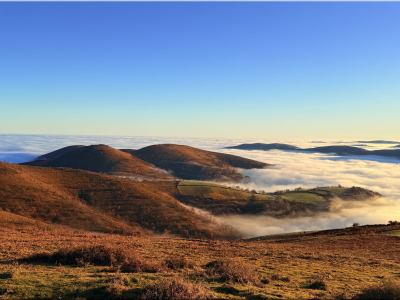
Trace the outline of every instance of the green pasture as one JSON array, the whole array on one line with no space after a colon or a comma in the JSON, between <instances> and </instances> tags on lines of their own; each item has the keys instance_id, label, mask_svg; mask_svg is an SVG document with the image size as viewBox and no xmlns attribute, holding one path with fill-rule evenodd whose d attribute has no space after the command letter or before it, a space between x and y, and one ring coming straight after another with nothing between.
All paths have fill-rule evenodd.
<instances>
[{"instance_id":1,"label":"green pasture","mask_svg":"<svg viewBox=\"0 0 400 300\"><path fill-rule=\"evenodd\" d=\"M287 200L299 202L310 203L318 204L316 203L320 202L325 202L325 199L321 196L313 193L303 192L290 192L283 194L282 197Z\"/></svg>"},{"instance_id":2,"label":"green pasture","mask_svg":"<svg viewBox=\"0 0 400 300\"><path fill-rule=\"evenodd\" d=\"M253 194L251 193L232 188L222 185L204 182L188 181L180 181L178 185L178 189L180 193L184 195L188 195L198 197L206 197L211 194L218 194L229 197L231 199L249 199ZM254 194L257 200L272 200L273 198L272 196L259 194Z\"/></svg>"},{"instance_id":3,"label":"green pasture","mask_svg":"<svg viewBox=\"0 0 400 300\"><path fill-rule=\"evenodd\" d=\"M382 232L382 234L394 236L400 236L400 230L390 230L392 231L388 231Z\"/></svg>"},{"instance_id":4,"label":"green pasture","mask_svg":"<svg viewBox=\"0 0 400 300\"><path fill-rule=\"evenodd\" d=\"M276 234L268 235L251 238L243 239L245 241L252 241L271 240L281 240L295 238L299 237L306 236L313 233L318 232L318 230L314 231L305 231L295 232Z\"/></svg>"}]
</instances>

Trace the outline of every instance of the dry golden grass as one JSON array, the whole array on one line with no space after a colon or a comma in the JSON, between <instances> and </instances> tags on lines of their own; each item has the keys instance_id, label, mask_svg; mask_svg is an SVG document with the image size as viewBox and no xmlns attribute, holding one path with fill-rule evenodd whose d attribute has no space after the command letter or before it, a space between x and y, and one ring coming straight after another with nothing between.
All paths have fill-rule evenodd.
<instances>
[{"instance_id":1,"label":"dry golden grass","mask_svg":"<svg viewBox=\"0 0 400 300\"><path fill-rule=\"evenodd\" d=\"M361 293L353 297L352 299L359 300L400 300L400 284L392 281L383 281L383 282L364 288Z\"/></svg>"},{"instance_id":2,"label":"dry golden grass","mask_svg":"<svg viewBox=\"0 0 400 300\"><path fill-rule=\"evenodd\" d=\"M181 278L173 279L164 279L159 282L149 285L145 287L142 294L140 298L142 300L167 300L172 299L181 300L210 299L211 297L207 289L205 289L202 285L198 284L194 284Z\"/></svg>"},{"instance_id":3,"label":"dry golden grass","mask_svg":"<svg viewBox=\"0 0 400 300\"><path fill-rule=\"evenodd\" d=\"M78 230L113 233L121 233L131 235L144 235L152 232L161 234L165 231L185 237L220 239L230 239L238 237L238 233L231 228L218 224L215 220L198 215L194 212L184 207L168 193L175 182L153 184L133 181L87 171L71 169L58 169L17 165L0 162L0 209L9 213L22 216L18 219L14 216L14 222L19 223L23 222L30 223L32 219L42 222L66 226Z\"/></svg>"},{"instance_id":4,"label":"dry golden grass","mask_svg":"<svg viewBox=\"0 0 400 300\"><path fill-rule=\"evenodd\" d=\"M78 298L95 299L138 299L144 294L146 286L153 285L168 279L180 278L194 286L198 282L204 282L203 287L212 298L223 299L350 299L365 294L369 286L378 286L381 292L395 290L400 282L400 238L386 235L355 232L351 234L308 236L276 241L230 242L206 240L193 240L174 238L140 237L95 233L76 232L60 228L55 228L49 231L26 227L20 229L0 228L0 287L3 298L16 299L74 299ZM182 257L197 263L204 270L191 268L189 263L177 264L184 267L165 268L162 272L153 273L143 268L127 273L118 272L119 262L110 268L91 263L78 266L75 264L34 262L25 263L19 260L41 253L56 253L63 249L94 249L122 249L126 255L121 259L129 262L129 256L156 266L165 266L165 262L171 258ZM219 272L208 272L207 264L226 260L246 266L245 270L253 272L251 278L258 278L263 281L263 285L254 284L251 280L218 280ZM326 289L317 289L309 285L321 278L327 281ZM225 268L225 273L234 274L243 267L239 266ZM272 280L268 283L268 279L277 274L282 278L289 277L291 281ZM382 288L387 280L393 282L392 288Z\"/></svg>"},{"instance_id":5,"label":"dry golden grass","mask_svg":"<svg viewBox=\"0 0 400 300\"><path fill-rule=\"evenodd\" d=\"M210 277L224 282L244 284L251 284L257 286L262 287L260 275L256 272L249 266L238 261L234 259L220 259L220 260L209 262L211 263L206 264L207 273Z\"/></svg>"}]
</instances>

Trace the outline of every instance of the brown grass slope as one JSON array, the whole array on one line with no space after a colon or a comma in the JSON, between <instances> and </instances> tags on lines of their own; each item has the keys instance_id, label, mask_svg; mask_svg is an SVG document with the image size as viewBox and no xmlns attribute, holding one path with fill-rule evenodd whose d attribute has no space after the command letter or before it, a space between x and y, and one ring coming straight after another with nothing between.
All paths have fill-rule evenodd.
<instances>
[{"instance_id":1,"label":"brown grass slope","mask_svg":"<svg viewBox=\"0 0 400 300\"><path fill-rule=\"evenodd\" d=\"M202 180L242 180L244 176L237 172L235 168L249 169L254 168L265 168L268 164L232 155L208 151L203 150L188 146L171 144L159 144L150 146L131 152L131 154L145 161L165 170L172 171L175 176L183 179Z\"/></svg>"},{"instance_id":2,"label":"brown grass slope","mask_svg":"<svg viewBox=\"0 0 400 300\"><path fill-rule=\"evenodd\" d=\"M37 160L23 164L28 165L48 167L63 167L86 170L94 172L103 172L112 175L123 175L159 179L174 179L170 175L131 155L113 148L106 145L90 145L92 146L80 147L75 147L70 150L64 148L57 150L60 155L54 155L51 153L41 156L49 159L43 160Z\"/></svg>"},{"instance_id":3,"label":"brown grass slope","mask_svg":"<svg viewBox=\"0 0 400 300\"><path fill-rule=\"evenodd\" d=\"M177 200L161 189L155 188L154 184L147 184L82 170L62 168L56 169L0 163L0 208L5 211L42 221L64 225L77 229L106 232L122 232L133 233L138 230L136 224L160 233L169 232L183 236L214 238L225 238L231 236L233 231L208 218L200 216L182 206Z\"/></svg>"},{"instance_id":4,"label":"brown grass slope","mask_svg":"<svg viewBox=\"0 0 400 300\"><path fill-rule=\"evenodd\" d=\"M64 172L46 168L22 166L5 163L0 163L0 207L3 211L28 218L27 222L34 221L38 221L68 226L75 229L81 230L107 232L118 232L135 233L143 231L138 226L134 227L129 225L125 222L111 217L94 208L87 205L83 202L72 192L62 184L62 180L68 181Z\"/></svg>"}]
</instances>

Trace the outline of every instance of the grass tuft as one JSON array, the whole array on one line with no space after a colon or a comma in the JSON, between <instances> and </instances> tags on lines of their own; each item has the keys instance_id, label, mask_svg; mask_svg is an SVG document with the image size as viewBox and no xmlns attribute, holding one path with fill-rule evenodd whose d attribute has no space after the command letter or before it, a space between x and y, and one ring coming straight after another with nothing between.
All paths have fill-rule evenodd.
<instances>
[{"instance_id":1,"label":"grass tuft","mask_svg":"<svg viewBox=\"0 0 400 300\"><path fill-rule=\"evenodd\" d=\"M208 290L199 284L193 284L181 278L176 279L164 279L157 283L149 285L144 288L140 300L155 300L174 299L178 300L189 299L195 300L196 299L210 299L211 297L209 294Z\"/></svg>"},{"instance_id":2,"label":"grass tuft","mask_svg":"<svg viewBox=\"0 0 400 300\"><path fill-rule=\"evenodd\" d=\"M286 276L283 276L280 274L274 274L271 276L271 280L276 281L290 282L291 280L290 281L290 277Z\"/></svg>"},{"instance_id":3,"label":"grass tuft","mask_svg":"<svg viewBox=\"0 0 400 300\"><path fill-rule=\"evenodd\" d=\"M64 248L57 251L53 253L40 253L29 257L24 260L33 262L37 261L41 261L51 263L72 264L76 264L79 266L90 264L101 265L110 265L118 263L128 259L129 256L120 248L100 245L94 246L83 246L75 248Z\"/></svg>"},{"instance_id":4,"label":"grass tuft","mask_svg":"<svg viewBox=\"0 0 400 300\"><path fill-rule=\"evenodd\" d=\"M328 288L328 283L327 278L328 280L329 275L319 275L311 278L311 282L309 286L310 289L325 290L329 289Z\"/></svg>"},{"instance_id":5,"label":"grass tuft","mask_svg":"<svg viewBox=\"0 0 400 300\"><path fill-rule=\"evenodd\" d=\"M172 270L183 269L198 269L200 265L196 262L190 259L185 256L170 256L170 257L166 259L164 263L165 263L166 267Z\"/></svg>"},{"instance_id":6,"label":"grass tuft","mask_svg":"<svg viewBox=\"0 0 400 300\"><path fill-rule=\"evenodd\" d=\"M361 293L353 297L352 299L357 300L368 300L372 299L377 300L399 300L400 298L400 285L397 283L390 281L384 281L382 283L368 287L364 289L363 289Z\"/></svg>"},{"instance_id":7,"label":"grass tuft","mask_svg":"<svg viewBox=\"0 0 400 300\"><path fill-rule=\"evenodd\" d=\"M119 269L122 273L137 273L139 272L154 273L166 271L167 269L165 266L159 265L155 263L150 262L140 257L135 257L137 258L132 258L125 261L120 264Z\"/></svg>"},{"instance_id":8,"label":"grass tuft","mask_svg":"<svg viewBox=\"0 0 400 300\"><path fill-rule=\"evenodd\" d=\"M232 259L223 259L221 260L211 262L206 265L206 273L210 276L215 279L222 280L226 282L245 284L252 284L256 286L263 287L259 274L255 272L252 268L244 264L239 262Z\"/></svg>"}]
</instances>

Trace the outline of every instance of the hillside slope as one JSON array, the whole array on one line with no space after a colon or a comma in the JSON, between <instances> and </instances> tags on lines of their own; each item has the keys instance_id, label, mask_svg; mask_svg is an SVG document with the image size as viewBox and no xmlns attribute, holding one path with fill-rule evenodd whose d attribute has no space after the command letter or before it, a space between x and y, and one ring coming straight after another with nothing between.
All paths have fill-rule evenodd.
<instances>
[{"instance_id":1,"label":"hillside slope","mask_svg":"<svg viewBox=\"0 0 400 300\"><path fill-rule=\"evenodd\" d=\"M162 170L160 170L141 160L129 154L105 145L93 145L91 146L72 146L63 148L42 156L40 156L46 160L37 160L23 164L27 165L47 167L63 167L86 170L94 172L101 172L113 175L119 175L130 176L153 179L172 179L174 178Z\"/></svg>"},{"instance_id":2,"label":"hillside slope","mask_svg":"<svg viewBox=\"0 0 400 300\"><path fill-rule=\"evenodd\" d=\"M156 233L170 232L183 236L210 238L229 238L229 236L238 236L231 229L217 223L211 218L199 215L193 211L182 206L179 202L160 187L156 188L154 183L148 184L87 171L63 168L56 169L0 163L0 208L5 211L36 220L63 225L76 229L91 231L131 233L141 232L137 224Z\"/></svg>"},{"instance_id":3,"label":"hillside slope","mask_svg":"<svg viewBox=\"0 0 400 300\"><path fill-rule=\"evenodd\" d=\"M205 180L232 180L239 181L245 177L236 171L235 168L249 169L254 168L263 168L268 166L268 164L232 155L202 150L193 147L173 144L161 144L150 146L131 152L134 156L165 170L171 171L176 177L184 179Z\"/></svg>"}]
</instances>

